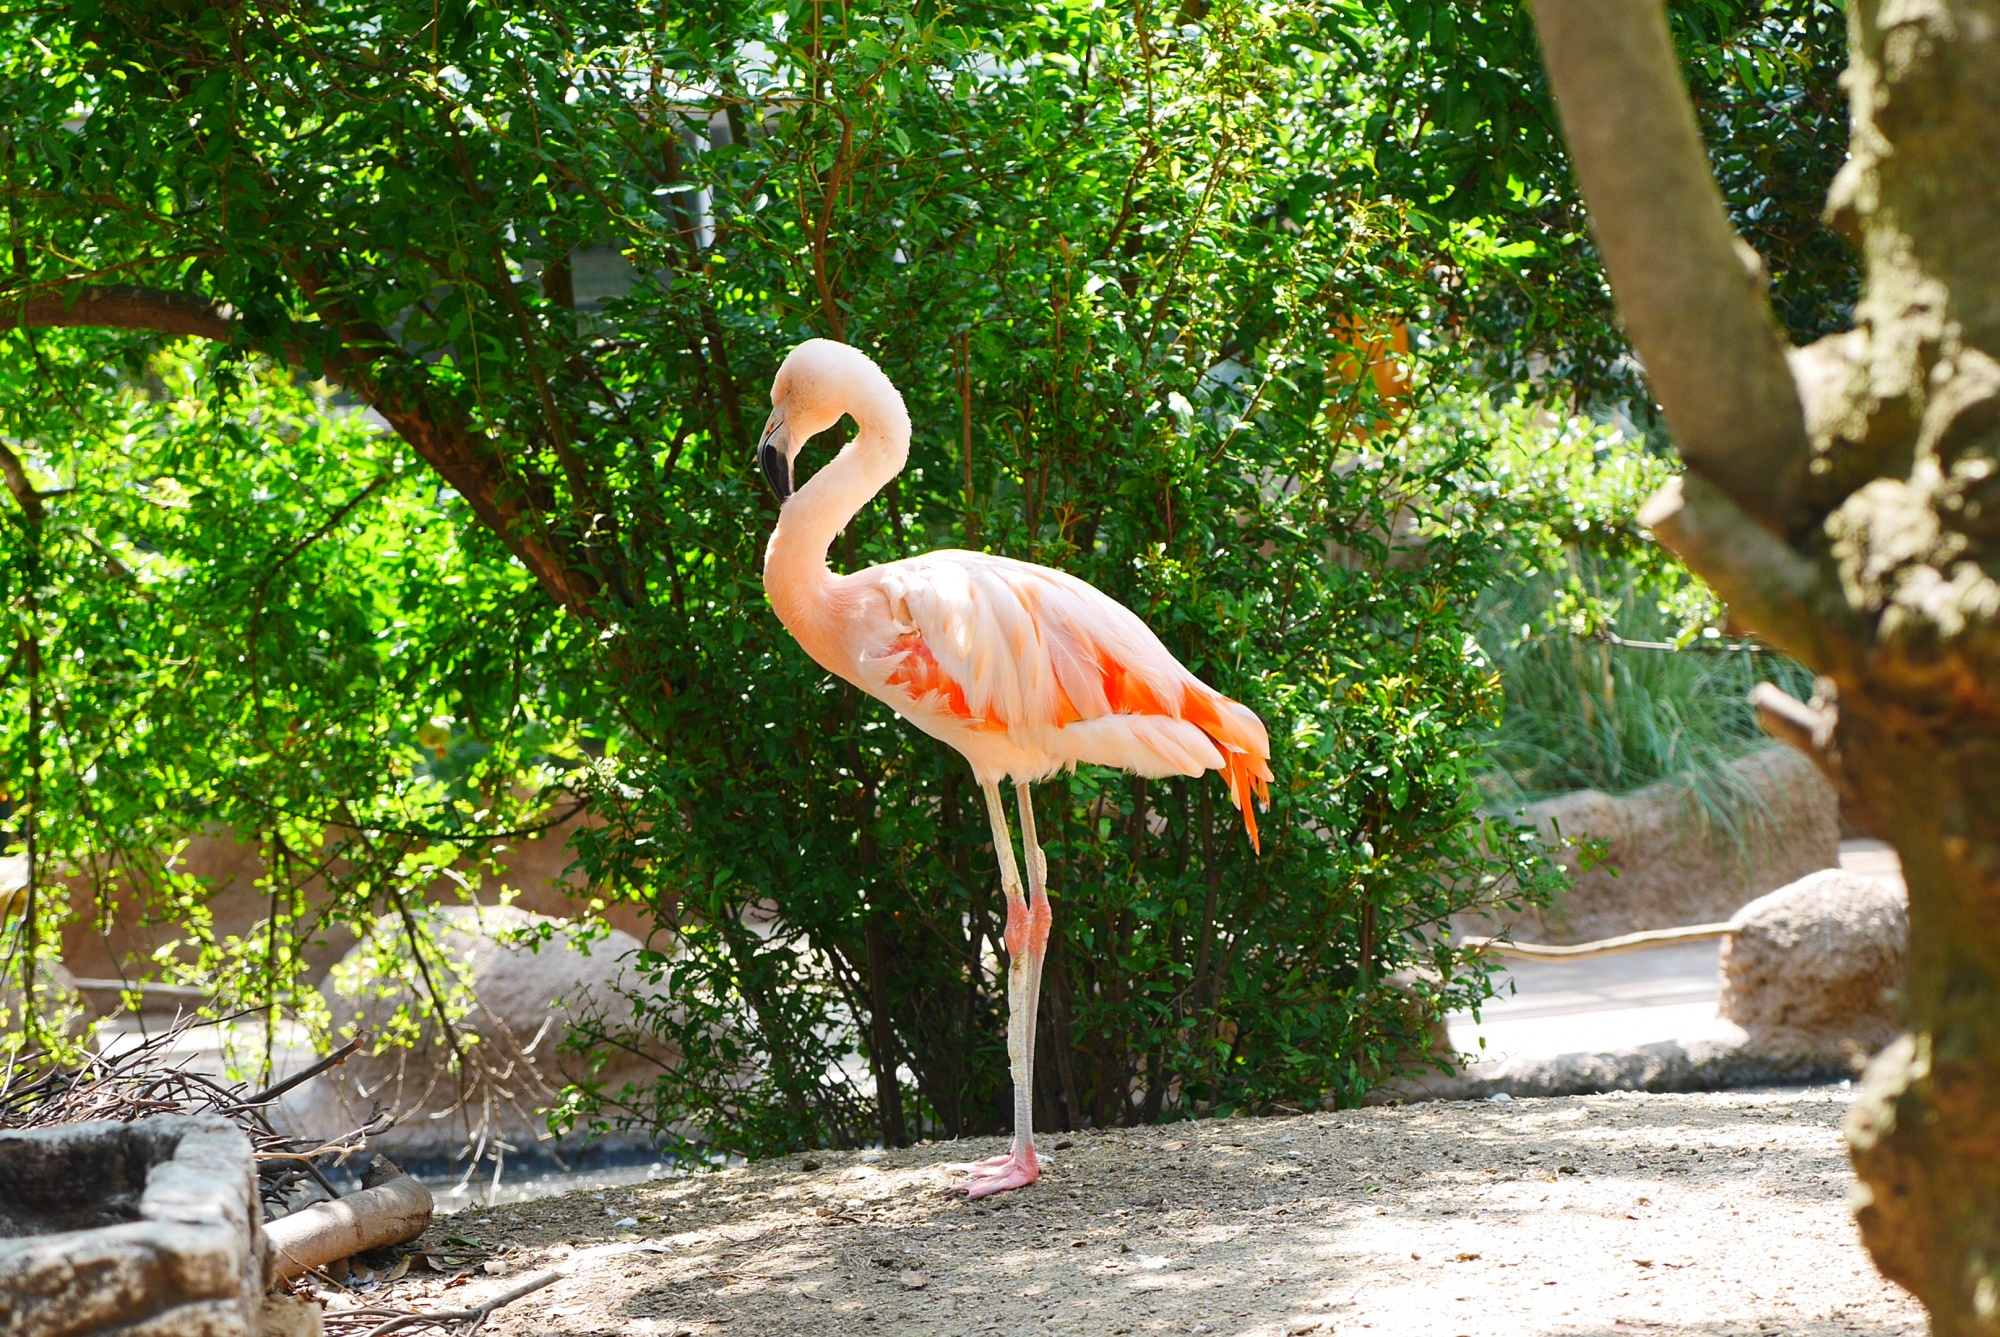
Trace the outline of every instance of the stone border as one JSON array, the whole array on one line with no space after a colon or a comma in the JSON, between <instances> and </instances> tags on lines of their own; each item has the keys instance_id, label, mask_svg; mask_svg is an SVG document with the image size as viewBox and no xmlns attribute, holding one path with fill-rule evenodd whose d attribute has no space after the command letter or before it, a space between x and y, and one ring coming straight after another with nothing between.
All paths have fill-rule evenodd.
<instances>
[{"instance_id":1,"label":"stone border","mask_svg":"<svg viewBox=\"0 0 2000 1337\"><path fill-rule=\"evenodd\" d=\"M1843 1054L1789 1054L1761 1052L1742 1043L1725 1040L1665 1041L1629 1049L1599 1053L1580 1052L1543 1059L1518 1059L1475 1065L1455 1074L1419 1073L1396 1078L1372 1090L1363 1100L1370 1105L1410 1103L1435 1100L1468 1100L1583 1095L1619 1091L1678 1093L1837 1081L1854 1075L1849 1058Z\"/></svg>"},{"instance_id":2,"label":"stone border","mask_svg":"<svg viewBox=\"0 0 2000 1337\"><path fill-rule=\"evenodd\" d=\"M265 1244L252 1149L242 1131L217 1116L163 1116L133 1123L89 1122L44 1129L0 1132L0 1225L15 1231L42 1222L85 1222L84 1227L0 1239L0 1331L17 1337L70 1337L116 1329L124 1337L257 1337L265 1287ZM49 1193L51 1185L75 1190L72 1198Z\"/></svg>"},{"instance_id":3,"label":"stone border","mask_svg":"<svg viewBox=\"0 0 2000 1337\"><path fill-rule=\"evenodd\" d=\"M1605 842L1603 864L1583 873L1575 849L1563 850L1557 860L1572 873L1573 885L1546 909L1462 911L1451 917L1455 931L1462 936L1510 935L1523 941L1559 945L1616 937L1632 932L1724 920L1753 899L1819 870L1838 867L1840 834L1838 796L1813 763L1791 748L1773 743L1727 763L1730 786L1740 797L1741 843L1712 823L1690 787L1673 781L1660 782L1618 797L1587 789L1538 801L1519 810L1514 819L1535 828L1545 839L1585 837Z\"/></svg>"}]
</instances>

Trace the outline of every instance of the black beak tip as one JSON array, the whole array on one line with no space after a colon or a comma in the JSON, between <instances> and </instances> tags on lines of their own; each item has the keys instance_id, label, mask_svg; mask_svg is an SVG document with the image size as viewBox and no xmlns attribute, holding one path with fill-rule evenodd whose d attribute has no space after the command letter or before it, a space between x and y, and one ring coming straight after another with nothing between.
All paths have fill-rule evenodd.
<instances>
[{"instance_id":1,"label":"black beak tip","mask_svg":"<svg viewBox=\"0 0 2000 1337\"><path fill-rule=\"evenodd\" d=\"M767 481L781 504L791 496L793 491L790 462L776 444L768 440L760 444L758 453L760 464Z\"/></svg>"}]
</instances>

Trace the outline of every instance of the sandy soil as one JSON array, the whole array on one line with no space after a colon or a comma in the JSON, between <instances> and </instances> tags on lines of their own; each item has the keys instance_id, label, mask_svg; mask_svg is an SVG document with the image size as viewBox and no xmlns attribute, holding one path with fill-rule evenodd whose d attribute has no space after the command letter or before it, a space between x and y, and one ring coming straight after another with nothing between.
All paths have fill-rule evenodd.
<instances>
[{"instance_id":1,"label":"sandy soil","mask_svg":"<svg viewBox=\"0 0 2000 1337\"><path fill-rule=\"evenodd\" d=\"M369 1300L422 1307L479 1302L548 1267L565 1273L561 1281L498 1312L487 1330L507 1334L1094 1334L1210 1333L1249 1337L1370 1331L1415 1337L1485 1334L1921 1334L1919 1306L1876 1274L1860 1246L1845 1202L1851 1179L1838 1130L1849 1092L1810 1088L1721 1094L1609 1096L1375 1109L1274 1120L1241 1119L1047 1138L1049 1165L1039 1186L975 1205L945 1194L940 1162L999 1150L999 1142L923 1146L895 1152L794 1157L738 1170L470 1211L440 1220L426 1240L441 1255L474 1268L446 1297L420 1273L372 1292Z\"/></svg>"}]
</instances>

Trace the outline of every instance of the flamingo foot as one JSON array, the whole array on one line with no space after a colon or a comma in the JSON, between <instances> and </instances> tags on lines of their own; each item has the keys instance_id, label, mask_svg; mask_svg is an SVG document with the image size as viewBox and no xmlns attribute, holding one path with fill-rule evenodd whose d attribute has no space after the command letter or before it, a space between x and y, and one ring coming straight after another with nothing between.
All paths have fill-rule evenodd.
<instances>
[{"instance_id":1,"label":"flamingo foot","mask_svg":"<svg viewBox=\"0 0 2000 1337\"><path fill-rule=\"evenodd\" d=\"M950 1191L963 1192L969 1200L976 1200L1002 1192L1025 1187L1036 1182L1040 1171L1038 1159L1031 1145L1020 1150L980 1162L946 1167L967 1175L966 1181L953 1187Z\"/></svg>"},{"instance_id":2,"label":"flamingo foot","mask_svg":"<svg viewBox=\"0 0 2000 1337\"><path fill-rule=\"evenodd\" d=\"M1011 1164L1014 1158L1012 1153L1008 1151L979 1161L948 1163L939 1168L948 1173L967 1175L983 1174L997 1167Z\"/></svg>"}]
</instances>

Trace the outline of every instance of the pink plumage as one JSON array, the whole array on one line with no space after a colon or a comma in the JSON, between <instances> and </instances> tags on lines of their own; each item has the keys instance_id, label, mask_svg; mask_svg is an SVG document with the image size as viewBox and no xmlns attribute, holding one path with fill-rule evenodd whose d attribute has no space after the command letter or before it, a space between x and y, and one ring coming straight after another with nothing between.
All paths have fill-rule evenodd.
<instances>
[{"instance_id":1,"label":"pink plumage","mask_svg":"<svg viewBox=\"0 0 2000 1337\"><path fill-rule=\"evenodd\" d=\"M1209 687L1180 664L1135 614L1088 584L1054 569L982 553L946 549L844 575L831 573L825 559L833 538L907 462L910 424L899 394L869 358L844 344L814 339L793 350L773 382L773 411L759 448L760 461L784 504L766 554L766 592L781 621L816 661L966 756L987 799L1009 909L1010 1041L1016 1086L1016 1139L1010 1154L973 1167L968 1193L976 1197L1033 1182L1038 1172L1030 1123L1033 1021L1049 918L1044 863L1035 836L1028 786L1082 762L1153 777L1221 772L1254 846L1259 843L1252 800L1268 801L1269 742L1256 714ZM801 445L848 414L860 429L839 455L793 495L791 467ZM1017 785L1033 904L1023 898L997 784L1005 777Z\"/></svg>"},{"instance_id":2,"label":"pink plumage","mask_svg":"<svg viewBox=\"0 0 2000 1337\"><path fill-rule=\"evenodd\" d=\"M1255 843L1251 797L1267 798L1269 744L1261 721L1246 708L1208 687L1182 666L1132 612L1081 581L1052 569L981 553L945 550L865 570L843 579L867 593L868 623L854 666L853 680L913 723L965 754L978 778L1036 782L1081 762L1109 766L1152 777L1223 771Z\"/></svg>"}]
</instances>

